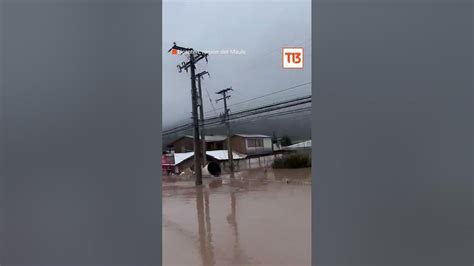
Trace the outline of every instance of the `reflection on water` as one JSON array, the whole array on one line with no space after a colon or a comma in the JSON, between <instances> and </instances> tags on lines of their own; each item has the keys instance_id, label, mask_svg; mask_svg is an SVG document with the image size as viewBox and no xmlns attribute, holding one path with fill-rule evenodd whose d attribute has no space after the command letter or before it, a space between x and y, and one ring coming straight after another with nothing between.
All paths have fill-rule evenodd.
<instances>
[{"instance_id":1,"label":"reflection on water","mask_svg":"<svg viewBox=\"0 0 474 266\"><path fill-rule=\"evenodd\" d=\"M198 227L199 237L200 253L202 261L202 265L210 266L215 265L214 254L214 250L212 240L212 235L210 214L209 205L209 191L204 192L202 187L196 189L196 203ZM245 265L246 259L242 250L239 245L239 239L238 226L236 216L236 193L231 191L230 196L231 207L230 208L231 212L226 217L228 224L231 226L234 239L232 265Z\"/></svg>"},{"instance_id":2,"label":"reflection on water","mask_svg":"<svg viewBox=\"0 0 474 266\"><path fill-rule=\"evenodd\" d=\"M227 216L227 220L228 222L231 226L233 230L234 240L234 246L233 244L234 251L233 264L239 264L243 265L241 264L247 261L244 255L243 251L240 247L239 243L239 239L238 226L236 218L236 197L235 192L230 193L231 201L231 213Z\"/></svg>"},{"instance_id":3,"label":"reflection on water","mask_svg":"<svg viewBox=\"0 0 474 266\"><path fill-rule=\"evenodd\" d=\"M311 178L311 168L303 168L299 169L283 169L273 170L272 173L274 176L275 180L282 180L286 179L295 180L310 180Z\"/></svg>"},{"instance_id":4,"label":"reflection on water","mask_svg":"<svg viewBox=\"0 0 474 266\"><path fill-rule=\"evenodd\" d=\"M293 185L280 182L268 182L277 179L274 172L261 170L250 173L236 173L234 178L205 179L204 186L195 188L192 182L179 184L173 183L163 183L163 265L170 265L310 265L311 259L311 230L310 221L311 217L310 204L311 199L310 186ZM285 177L292 172L285 172ZM295 175L301 174L295 170Z\"/></svg>"},{"instance_id":5,"label":"reflection on water","mask_svg":"<svg viewBox=\"0 0 474 266\"><path fill-rule=\"evenodd\" d=\"M196 189L196 204L198 225L199 239L200 247L200 251L203 265L215 265L213 252L211 227L210 226L209 201L208 192L203 193L202 187ZM204 199L203 194L207 195L205 196L205 211L204 208Z\"/></svg>"},{"instance_id":6,"label":"reflection on water","mask_svg":"<svg viewBox=\"0 0 474 266\"><path fill-rule=\"evenodd\" d=\"M206 241L208 244L208 251L209 265L213 265L215 264L214 259L212 241L212 235L210 218L209 201L209 193L207 192L203 195L205 195L205 206L206 226L207 232L206 237Z\"/></svg>"}]
</instances>

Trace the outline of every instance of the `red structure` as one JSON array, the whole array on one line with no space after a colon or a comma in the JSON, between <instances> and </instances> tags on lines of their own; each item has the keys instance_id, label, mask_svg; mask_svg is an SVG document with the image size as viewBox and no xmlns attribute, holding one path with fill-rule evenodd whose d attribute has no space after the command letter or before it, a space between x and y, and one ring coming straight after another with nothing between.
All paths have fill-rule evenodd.
<instances>
[{"instance_id":1,"label":"red structure","mask_svg":"<svg viewBox=\"0 0 474 266\"><path fill-rule=\"evenodd\" d=\"M174 164L172 159L173 157L167 154L163 154L162 156L162 160L161 161L162 165L163 175L171 175L174 171Z\"/></svg>"}]
</instances>

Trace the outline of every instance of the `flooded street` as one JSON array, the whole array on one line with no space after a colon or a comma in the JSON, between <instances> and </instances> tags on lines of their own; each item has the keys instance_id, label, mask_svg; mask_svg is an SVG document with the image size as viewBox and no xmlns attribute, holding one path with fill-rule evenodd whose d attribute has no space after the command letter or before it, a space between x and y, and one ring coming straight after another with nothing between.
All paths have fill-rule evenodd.
<instances>
[{"instance_id":1,"label":"flooded street","mask_svg":"<svg viewBox=\"0 0 474 266\"><path fill-rule=\"evenodd\" d=\"M311 187L308 182L310 178L310 169L276 170L253 169L236 173L234 178L223 176L219 178L205 178L203 187L196 188L193 181L171 182L173 181L163 181L163 265L290 265L294 266L311 265Z\"/></svg>"}]
</instances>

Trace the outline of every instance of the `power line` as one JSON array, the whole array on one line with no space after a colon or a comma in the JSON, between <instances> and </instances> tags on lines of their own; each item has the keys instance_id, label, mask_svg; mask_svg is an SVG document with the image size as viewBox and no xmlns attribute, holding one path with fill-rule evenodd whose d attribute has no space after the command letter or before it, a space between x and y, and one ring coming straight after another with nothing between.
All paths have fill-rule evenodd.
<instances>
[{"instance_id":1,"label":"power line","mask_svg":"<svg viewBox=\"0 0 474 266\"><path fill-rule=\"evenodd\" d=\"M303 112L311 111L313 109L310 107L304 107L302 108L280 112L268 114L257 116L246 118L244 117L256 115L255 114L251 114L237 118L230 119L229 121L237 120L236 121L237 123L241 123L243 121L253 121L265 118L279 117L287 115L295 114ZM209 127L207 128L212 128L220 124L221 123L215 122L209 122L205 125ZM172 132L168 133L163 133L163 136L165 136L177 133L185 130L181 130L181 131ZM187 131L188 130L192 128L188 128Z\"/></svg>"},{"instance_id":2,"label":"power line","mask_svg":"<svg viewBox=\"0 0 474 266\"><path fill-rule=\"evenodd\" d=\"M286 100L287 99L293 99L301 97L305 97L309 95L307 91L301 91L297 93L288 93L286 92L279 95L257 99L240 104L236 107L234 107L234 112L239 111L245 110L249 108L253 108L256 106L260 106Z\"/></svg>"},{"instance_id":3,"label":"power line","mask_svg":"<svg viewBox=\"0 0 474 266\"><path fill-rule=\"evenodd\" d=\"M252 98L239 102L233 103L235 104L230 104L229 107L232 106L241 105L241 104L264 98L268 96L274 95L280 93L291 90L296 89L301 87L312 83L311 81L309 82L303 83L277 91L263 95ZM209 110L204 112L204 114L208 114L212 112L213 112L217 115L218 115L217 110L225 109L223 108L215 108L213 104L209 93L207 88L206 87L206 92L210 101L213 110ZM185 121L188 121L188 119L184 119L179 121L185 123ZM165 131L172 130L176 128L166 129ZM179 127L183 126L184 125L180 125Z\"/></svg>"},{"instance_id":4,"label":"power line","mask_svg":"<svg viewBox=\"0 0 474 266\"><path fill-rule=\"evenodd\" d=\"M248 120L253 121L258 120L264 118L268 118L284 116L288 115L295 114L307 111L311 111L312 109L312 107L301 107L303 108L293 109L295 110L290 110L279 112L257 116L244 119L242 120Z\"/></svg>"},{"instance_id":5,"label":"power line","mask_svg":"<svg viewBox=\"0 0 474 266\"><path fill-rule=\"evenodd\" d=\"M228 119L229 121L257 114L268 112L291 107L303 104L310 103L311 101L311 96L305 96L307 97L302 97L285 101L272 104L263 106L242 111L232 114ZM223 122L221 117L215 117L206 121L206 125L210 124L219 123Z\"/></svg>"},{"instance_id":6,"label":"power line","mask_svg":"<svg viewBox=\"0 0 474 266\"><path fill-rule=\"evenodd\" d=\"M217 115L217 112L213 104L212 100L208 91L207 86L205 89L208 96L208 98L209 100L213 110L216 115Z\"/></svg>"},{"instance_id":7,"label":"power line","mask_svg":"<svg viewBox=\"0 0 474 266\"><path fill-rule=\"evenodd\" d=\"M239 116L245 115L252 112L258 111L258 113L271 111L275 109L275 110L279 109L286 108L293 106L295 104L289 104L300 101L296 105L307 103L311 102L311 95L308 96L296 98L271 104L250 109L249 109L232 114L231 120ZM167 130L162 133L166 134L173 132L177 132L189 129L190 124L186 124L177 127L173 129ZM222 117L218 116L210 118L205 121L205 125L211 123L222 123Z\"/></svg>"},{"instance_id":8,"label":"power line","mask_svg":"<svg viewBox=\"0 0 474 266\"><path fill-rule=\"evenodd\" d=\"M192 123L188 123L188 124L181 125L170 129L164 131L174 131L185 127L189 127L192 126Z\"/></svg>"},{"instance_id":9,"label":"power line","mask_svg":"<svg viewBox=\"0 0 474 266\"><path fill-rule=\"evenodd\" d=\"M313 109L310 107L305 107L296 109L293 110L280 112L276 113L268 114L252 117L239 119L233 123L242 124L251 122L255 122L257 120L266 118L281 117L293 114L300 114L304 112L310 111ZM215 125L207 128L214 128L218 125L217 124L213 124Z\"/></svg>"},{"instance_id":10,"label":"power line","mask_svg":"<svg viewBox=\"0 0 474 266\"><path fill-rule=\"evenodd\" d=\"M299 102L301 103L296 103L282 107L276 107L272 109L268 110L259 111L247 114L242 115L238 117L233 117L228 120L232 120L239 119L241 118L258 114L262 113L269 112L285 108L291 107L308 103L312 102L309 100L310 101Z\"/></svg>"},{"instance_id":11,"label":"power line","mask_svg":"<svg viewBox=\"0 0 474 266\"><path fill-rule=\"evenodd\" d=\"M313 82L309 82L301 84L291 87L278 91L267 94L257 97L243 101L230 105L228 106L233 106L248 102L265 97L280 93L286 91L301 87L305 85L311 84Z\"/></svg>"},{"instance_id":12,"label":"power line","mask_svg":"<svg viewBox=\"0 0 474 266\"><path fill-rule=\"evenodd\" d=\"M311 82L312 81L300 84L287 88L277 91L266 94L256 97L252 98L239 102L229 105L229 107L238 105L252 101L263 98L269 96L273 95L287 91L301 87L313 83ZM224 109L222 108L217 108L217 110ZM211 111L206 111L205 114L210 112Z\"/></svg>"},{"instance_id":13,"label":"power line","mask_svg":"<svg viewBox=\"0 0 474 266\"><path fill-rule=\"evenodd\" d=\"M204 125L211 125L238 119L259 114L264 113L270 112L299 105L311 103L311 95L307 96L271 104L250 109L235 113L230 116L223 119L220 116L216 117L210 118L204 121ZM167 135L190 129L191 128L188 124L177 127L174 129L164 131L162 135Z\"/></svg>"}]
</instances>

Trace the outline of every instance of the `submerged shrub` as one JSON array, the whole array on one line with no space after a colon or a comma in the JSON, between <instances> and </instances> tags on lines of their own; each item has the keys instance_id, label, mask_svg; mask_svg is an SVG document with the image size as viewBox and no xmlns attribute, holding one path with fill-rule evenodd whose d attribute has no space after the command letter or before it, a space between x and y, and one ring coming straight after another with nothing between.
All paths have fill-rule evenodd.
<instances>
[{"instance_id":1,"label":"submerged shrub","mask_svg":"<svg viewBox=\"0 0 474 266\"><path fill-rule=\"evenodd\" d=\"M276 169L281 168L302 168L311 167L311 158L309 154L308 154L294 153L296 154L284 155L284 156L280 158L276 158L272 164L272 168Z\"/></svg>"}]
</instances>

